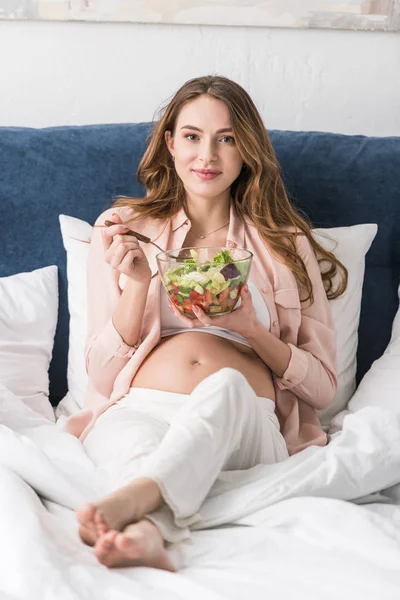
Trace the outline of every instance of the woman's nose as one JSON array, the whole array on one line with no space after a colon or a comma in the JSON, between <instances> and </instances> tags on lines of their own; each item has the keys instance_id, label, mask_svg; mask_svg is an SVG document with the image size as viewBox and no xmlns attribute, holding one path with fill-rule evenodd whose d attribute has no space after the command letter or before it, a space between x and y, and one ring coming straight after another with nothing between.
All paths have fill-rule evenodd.
<instances>
[{"instance_id":1,"label":"woman's nose","mask_svg":"<svg viewBox=\"0 0 400 600\"><path fill-rule=\"evenodd\" d=\"M211 162L215 160L217 155L217 152L216 148L214 144L210 142L205 142L207 143L202 144L200 148L200 152L199 157L202 160L206 163Z\"/></svg>"}]
</instances>

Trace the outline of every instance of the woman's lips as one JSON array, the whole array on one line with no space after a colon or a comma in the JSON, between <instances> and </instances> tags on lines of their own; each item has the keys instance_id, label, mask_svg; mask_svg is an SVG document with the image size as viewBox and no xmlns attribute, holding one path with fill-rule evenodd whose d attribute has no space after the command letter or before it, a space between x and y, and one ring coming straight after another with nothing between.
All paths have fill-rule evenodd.
<instances>
[{"instance_id":1,"label":"woman's lips","mask_svg":"<svg viewBox=\"0 0 400 600\"><path fill-rule=\"evenodd\" d=\"M204 180L211 180L216 178L220 173L218 172L207 172L209 173L197 171L193 170L194 173L199 179Z\"/></svg>"}]
</instances>

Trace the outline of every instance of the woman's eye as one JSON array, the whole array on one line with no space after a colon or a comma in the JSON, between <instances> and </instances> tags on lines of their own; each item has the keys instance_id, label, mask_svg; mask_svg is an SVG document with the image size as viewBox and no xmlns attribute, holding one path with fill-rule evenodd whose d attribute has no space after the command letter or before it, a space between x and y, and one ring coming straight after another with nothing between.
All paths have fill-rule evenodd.
<instances>
[{"instance_id":1,"label":"woman's eye","mask_svg":"<svg viewBox=\"0 0 400 600\"><path fill-rule=\"evenodd\" d=\"M223 143L235 143L235 141L233 137L231 136L224 136L224 137L220 139L225 142Z\"/></svg>"},{"instance_id":2,"label":"woman's eye","mask_svg":"<svg viewBox=\"0 0 400 600\"><path fill-rule=\"evenodd\" d=\"M195 134L189 134L185 135L185 138L190 140L191 141L196 138L199 137Z\"/></svg>"}]
</instances>

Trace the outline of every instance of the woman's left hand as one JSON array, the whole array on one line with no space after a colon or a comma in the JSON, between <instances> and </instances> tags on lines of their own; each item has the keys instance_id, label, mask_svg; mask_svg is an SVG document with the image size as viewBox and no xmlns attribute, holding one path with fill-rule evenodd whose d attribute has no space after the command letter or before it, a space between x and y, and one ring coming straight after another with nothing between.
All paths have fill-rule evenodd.
<instances>
[{"instance_id":1,"label":"woman's left hand","mask_svg":"<svg viewBox=\"0 0 400 600\"><path fill-rule=\"evenodd\" d=\"M247 338L253 337L259 323L252 300L251 293L246 283L242 288L240 293L241 301L240 307L227 314L220 315L216 318L212 318L206 315L204 311L199 307L194 305L193 309L196 319L191 319L183 314L170 302L170 309L178 319L182 322L189 328L207 327L212 325L222 327L237 333Z\"/></svg>"}]
</instances>

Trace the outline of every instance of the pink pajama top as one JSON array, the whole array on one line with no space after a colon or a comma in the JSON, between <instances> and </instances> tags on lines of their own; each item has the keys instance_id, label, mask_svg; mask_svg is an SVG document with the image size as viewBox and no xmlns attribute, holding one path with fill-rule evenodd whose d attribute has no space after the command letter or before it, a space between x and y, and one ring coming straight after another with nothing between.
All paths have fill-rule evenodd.
<instances>
[{"instance_id":1,"label":"pink pajama top","mask_svg":"<svg viewBox=\"0 0 400 600\"><path fill-rule=\"evenodd\" d=\"M315 255L308 241L302 236L298 238L298 249L308 271L314 289L314 304L301 304L296 280L291 270L271 254L250 220L239 216L231 204L227 246L248 248L253 254L250 279L260 291L270 313L270 332L288 345L291 350L290 362L282 377L274 376L276 411L289 454L294 454L311 445L325 446L328 438L322 430L316 410L326 408L332 400L337 389L335 332L331 313ZM153 244L140 243L152 271L138 348L125 343L113 325L112 316L122 292L124 279L105 262L100 228L95 228L91 244L88 266L88 335L85 354L89 382L84 406L93 410L93 416L89 424L77 434L81 440L85 438L99 415L125 395L129 390L133 379L143 361L160 340L160 288L162 284L157 270L156 255L159 251ZM182 208L172 219L142 218L131 225L133 229L149 237L164 249L181 248L192 224ZM116 211L125 223L135 214L132 208L125 207L106 211L95 223L100 225Z\"/></svg>"}]
</instances>

